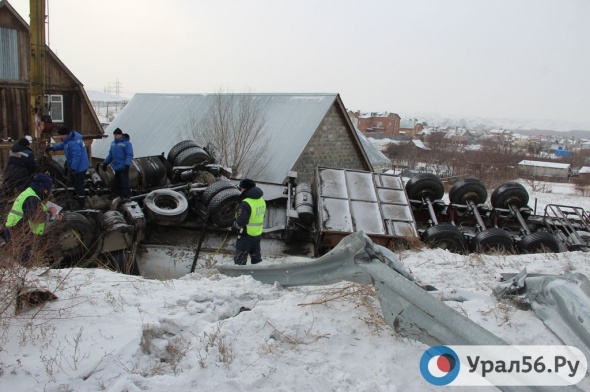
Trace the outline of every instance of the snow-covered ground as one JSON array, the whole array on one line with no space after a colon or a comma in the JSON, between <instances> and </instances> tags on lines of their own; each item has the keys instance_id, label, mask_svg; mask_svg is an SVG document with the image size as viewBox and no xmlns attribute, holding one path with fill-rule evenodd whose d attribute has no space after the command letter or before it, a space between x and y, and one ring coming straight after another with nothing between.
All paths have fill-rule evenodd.
<instances>
[{"instance_id":1,"label":"snow-covered ground","mask_svg":"<svg viewBox=\"0 0 590 392\"><path fill-rule=\"evenodd\" d=\"M251 391L437 391L441 389L426 382L419 371L419 360L428 346L398 335L382 321L379 304L365 286L354 286L358 293L345 295L339 290L352 284L347 283L318 287L305 286L288 288L261 283L250 277L227 277L212 269L202 268L180 279L161 281L123 275L100 269L53 270L37 280L54 291L59 299L39 308L32 308L13 319L10 325L3 326L0 357L0 391ZM517 272L526 267L530 273L562 274L566 270L590 275L589 254L581 252L509 256L459 255L440 250L423 249L398 253L399 258L420 283L433 285L441 290L461 290L469 300L447 304L496 335L512 344L558 345L563 343L533 312L520 310L505 302L498 302L490 295L498 272ZM539 208L549 203L571 204L590 210L590 198L575 196L570 186L554 185L551 193L531 193ZM590 391L590 378L588 374L577 386ZM450 391L466 391L474 388L446 387ZM285 260L264 260L267 265ZM34 277L41 271L33 271L29 276ZM219 262L232 263L227 257Z\"/></svg>"}]
</instances>

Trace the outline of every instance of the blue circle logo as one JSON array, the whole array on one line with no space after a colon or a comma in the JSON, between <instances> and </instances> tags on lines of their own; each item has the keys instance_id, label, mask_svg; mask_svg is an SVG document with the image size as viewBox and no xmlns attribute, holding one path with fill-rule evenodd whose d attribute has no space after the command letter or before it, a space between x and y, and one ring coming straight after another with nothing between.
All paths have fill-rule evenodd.
<instances>
[{"instance_id":1,"label":"blue circle logo","mask_svg":"<svg viewBox=\"0 0 590 392\"><path fill-rule=\"evenodd\" d=\"M456 379L460 369L460 362L456 353L448 347L444 346L435 346L427 350L422 356L420 362L420 371L425 380L434 385L439 386L447 385Z\"/></svg>"}]
</instances>

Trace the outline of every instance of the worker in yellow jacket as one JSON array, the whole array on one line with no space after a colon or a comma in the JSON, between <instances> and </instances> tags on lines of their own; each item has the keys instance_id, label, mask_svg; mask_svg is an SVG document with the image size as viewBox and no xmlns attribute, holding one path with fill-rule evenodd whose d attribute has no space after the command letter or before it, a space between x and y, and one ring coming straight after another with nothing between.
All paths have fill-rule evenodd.
<instances>
[{"instance_id":1,"label":"worker in yellow jacket","mask_svg":"<svg viewBox=\"0 0 590 392\"><path fill-rule=\"evenodd\" d=\"M3 240L8 243L18 229L20 235L24 236L18 240L25 242L25 245L21 261L25 262L29 260L31 248L31 241L27 241L26 236L31 235L44 235L46 222L52 218L59 218L57 207L48 208L45 203L51 192L53 185L52 179L46 174L40 173L35 175L29 187L19 194L13 204L11 209L6 218L5 227L3 234Z\"/></svg>"},{"instance_id":2,"label":"worker in yellow jacket","mask_svg":"<svg viewBox=\"0 0 590 392\"><path fill-rule=\"evenodd\" d=\"M247 178L240 181L239 186L241 193L241 200L236 213L236 219L232 227L232 231L237 232L238 236L236 243L236 252L234 258L235 265L246 265L249 253L251 260L251 264L256 264L262 261L260 245L263 231L263 226L266 209L266 204L263 198L263 192L256 184L253 180Z\"/></svg>"}]
</instances>

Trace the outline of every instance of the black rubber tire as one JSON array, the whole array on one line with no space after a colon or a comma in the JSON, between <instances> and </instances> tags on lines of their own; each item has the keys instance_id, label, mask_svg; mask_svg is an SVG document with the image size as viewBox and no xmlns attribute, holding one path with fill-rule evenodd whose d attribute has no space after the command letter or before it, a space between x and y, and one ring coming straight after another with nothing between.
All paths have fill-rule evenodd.
<instances>
[{"instance_id":1,"label":"black rubber tire","mask_svg":"<svg viewBox=\"0 0 590 392\"><path fill-rule=\"evenodd\" d=\"M423 242L430 248L436 248L445 249L451 252L458 253L464 252L466 248L466 243L462 233L457 226L447 223L441 223L426 230L423 235Z\"/></svg>"},{"instance_id":2,"label":"black rubber tire","mask_svg":"<svg viewBox=\"0 0 590 392\"><path fill-rule=\"evenodd\" d=\"M61 220L54 220L48 223L46 229L46 238L58 256L63 256L64 262L69 262L72 266L90 256L93 252L92 250L95 244L96 240L95 228L85 216L75 212L64 212Z\"/></svg>"},{"instance_id":3,"label":"black rubber tire","mask_svg":"<svg viewBox=\"0 0 590 392\"><path fill-rule=\"evenodd\" d=\"M209 204L208 209L210 218L210 222L220 228L230 227L235 220L235 214L240 201L240 196L241 194L239 190L234 188L235 189L226 189L221 191L215 195Z\"/></svg>"},{"instance_id":4,"label":"black rubber tire","mask_svg":"<svg viewBox=\"0 0 590 392\"><path fill-rule=\"evenodd\" d=\"M188 200L182 193L167 189L160 189L150 192L144 199L144 204L146 217L155 223L162 225L174 225L182 223L186 219L188 212Z\"/></svg>"},{"instance_id":5,"label":"black rubber tire","mask_svg":"<svg viewBox=\"0 0 590 392\"><path fill-rule=\"evenodd\" d=\"M200 148L203 146L198 145L196 141L190 140L186 140L178 143L171 148L167 156L167 159L170 164L174 164L173 163L181 152L191 147L196 147Z\"/></svg>"},{"instance_id":6,"label":"black rubber tire","mask_svg":"<svg viewBox=\"0 0 590 392\"><path fill-rule=\"evenodd\" d=\"M551 233L544 231L538 231L530 234L524 237L518 242L517 247L520 253L540 253L547 252L558 253L560 252L558 240Z\"/></svg>"},{"instance_id":7,"label":"black rubber tire","mask_svg":"<svg viewBox=\"0 0 590 392\"><path fill-rule=\"evenodd\" d=\"M511 237L507 232L499 228L490 228L477 234L471 239L470 246L470 251L478 253L490 253L495 252L508 253L512 253L514 245Z\"/></svg>"},{"instance_id":8,"label":"black rubber tire","mask_svg":"<svg viewBox=\"0 0 590 392\"><path fill-rule=\"evenodd\" d=\"M496 188L492 194L490 199L492 207L508 209L511 204L519 208L525 207L528 205L529 195L526 189L522 184L514 182L506 183Z\"/></svg>"},{"instance_id":9,"label":"black rubber tire","mask_svg":"<svg viewBox=\"0 0 590 392\"><path fill-rule=\"evenodd\" d=\"M52 179L62 182L66 182L66 177L65 170L64 166L54 160L50 160L52 161L49 161L49 174Z\"/></svg>"},{"instance_id":10,"label":"black rubber tire","mask_svg":"<svg viewBox=\"0 0 590 392\"><path fill-rule=\"evenodd\" d=\"M211 159L210 155L201 148L195 147L189 147L180 153L177 157L173 162L174 166L192 166L205 161L209 163Z\"/></svg>"},{"instance_id":11,"label":"black rubber tire","mask_svg":"<svg viewBox=\"0 0 590 392\"><path fill-rule=\"evenodd\" d=\"M140 275L136 260L133 260L132 264L128 263L129 250L119 250L117 251L107 252L103 254L107 260L108 266L113 268L115 271L126 274L131 275Z\"/></svg>"},{"instance_id":12,"label":"black rubber tire","mask_svg":"<svg viewBox=\"0 0 590 392\"><path fill-rule=\"evenodd\" d=\"M488 194L485 186L482 181L476 178L466 178L459 181L453 185L449 191L449 199L451 203L456 204L466 205L468 201L470 201L476 204L481 204L486 201Z\"/></svg>"},{"instance_id":13,"label":"black rubber tire","mask_svg":"<svg viewBox=\"0 0 590 392\"><path fill-rule=\"evenodd\" d=\"M226 180L220 180L213 183L206 188L203 192L200 198L200 201L203 205L208 206L213 198L218 193L223 190L232 188L237 189L236 185L230 181Z\"/></svg>"},{"instance_id":14,"label":"black rubber tire","mask_svg":"<svg viewBox=\"0 0 590 392\"><path fill-rule=\"evenodd\" d=\"M406 184L405 188L409 199L420 200L424 198L428 198L432 201L441 199L444 195L444 186L441 180L437 175L428 173L421 173L410 178Z\"/></svg>"}]
</instances>

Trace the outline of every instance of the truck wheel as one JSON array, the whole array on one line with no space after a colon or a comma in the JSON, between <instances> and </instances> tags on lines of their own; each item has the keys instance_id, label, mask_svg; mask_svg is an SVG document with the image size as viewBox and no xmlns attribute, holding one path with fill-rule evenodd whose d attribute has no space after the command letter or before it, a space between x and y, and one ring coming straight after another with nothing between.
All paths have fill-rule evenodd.
<instances>
[{"instance_id":1,"label":"truck wheel","mask_svg":"<svg viewBox=\"0 0 590 392\"><path fill-rule=\"evenodd\" d=\"M478 178L468 178L461 180L454 184L449 191L449 199L451 203L465 205L469 201L478 204L484 203L486 201L488 194L484 184Z\"/></svg>"},{"instance_id":2,"label":"truck wheel","mask_svg":"<svg viewBox=\"0 0 590 392\"><path fill-rule=\"evenodd\" d=\"M55 180L62 182L64 182L66 176L65 173L65 168L56 161L52 160L50 161L49 162L49 175Z\"/></svg>"},{"instance_id":3,"label":"truck wheel","mask_svg":"<svg viewBox=\"0 0 590 392\"><path fill-rule=\"evenodd\" d=\"M421 173L410 178L406 184L405 188L409 199L420 200L424 198L428 198L431 200L436 200L441 199L444 195L444 187L440 178L436 175L429 173Z\"/></svg>"},{"instance_id":4,"label":"truck wheel","mask_svg":"<svg viewBox=\"0 0 590 392\"><path fill-rule=\"evenodd\" d=\"M196 147L200 148L202 147L195 142L196 141L190 140L186 140L178 143L171 148L167 156L167 159L170 164L174 164L173 163L181 152L191 147Z\"/></svg>"},{"instance_id":5,"label":"truck wheel","mask_svg":"<svg viewBox=\"0 0 590 392\"><path fill-rule=\"evenodd\" d=\"M227 180L220 180L213 183L206 188L203 192L201 196L200 201L203 205L208 206L211 201L216 194L223 190L232 188L237 189L235 185L231 181Z\"/></svg>"},{"instance_id":6,"label":"truck wheel","mask_svg":"<svg viewBox=\"0 0 590 392\"><path fill-rule=\"evenodd\" d=\"M195 165L204 161L208 162L212 161L210 155L201 148L197 147L189 147L180 153L177 157L173 162L174 166L191 166Z\"/></svg>"},{"instance_id":7,"label":"truck wheel","mask_svg":"<svg viewBox=\"0 0 590 392\"><path fill-rule=\"evenodd\" d=\"M492 253L496 252L503 253L511 253L513 250L513 241L509 234L505 231L499 228L490 228L477 234L471 239L470 250L477 253Z\"/></svg>"},{"instance_id":8,"label":"truck wheel","mask_svg":"<svg viewBox=\"0 0 590 392\"><path fill-rule=\"evenodd\" d=\"M529 194L521 183L511 182L510 183L506 183L500 186L493 192L490 200L493 207L498 208L508 208L511 204L519 208L526 207L529 200Z\"/></svg>"},{"instance_id":9,"label":"truck wheel","mask_svg":"<svg viewBox=\"0 0 590 392\"><path fill-rule=\"evenodd\" d=\"M457 226L447 223L441 223L426 230L423 235L423 242L430 248L436 248L445 249L455 253L461 253L465 251L465 240L461 231Z\"/></svg>"},{"instance_id":10,"label":"truck wheel","mask_svg":"<svg viewBox=\"0 0 590 392\"><path fill-rule=\"evenodd\" d=\"M48 223L46 229L46 238L52 245L57 257L63 257L64 261L74 266L80 261L88 257L93 253L91 250L95 244L96 238L93 226L87 218L80 214L75 212L64 212L62 220L54 220Z\"/></svg>"},{"instance_id":11,"label":"truck wheel","mask_svg":"<svg viewBox=\"0 0 590 392\"><path fill-rule=\"evenodd\" d=\"M188 202L185 196L178 192L168 189L161 189L150 192L144 199L144 206L146 210L146 216L155 223L162 225L174 225L182 223L185 220L188 213Z\"/></svg>"},{"instance_id":12,"label":"truck wheel","mask_svg":"<svg viewBox=\"0 0 590 392\"><path fill-rule=\"evenodd\" d=\"M209 204L208 209L211 223L215 224L217 227L222 228L230 227L233 223L235 219L235 214L240 201L240 190L233 188L235 189L226 189L221 191L215 195Z\"/></svg>"},{"instance_id":13,"label":"truck wheel","mask_svg":"<svg viewBox=\"0 0 590 392\"><path fill-rule=\"evenodd\" d=\"M546 252L559 253L559 245L557 240L551 233L544 231L538 231L525 236L517 245L518 249L520 253L541 253Z\"/></svg>"}]
</instances>

